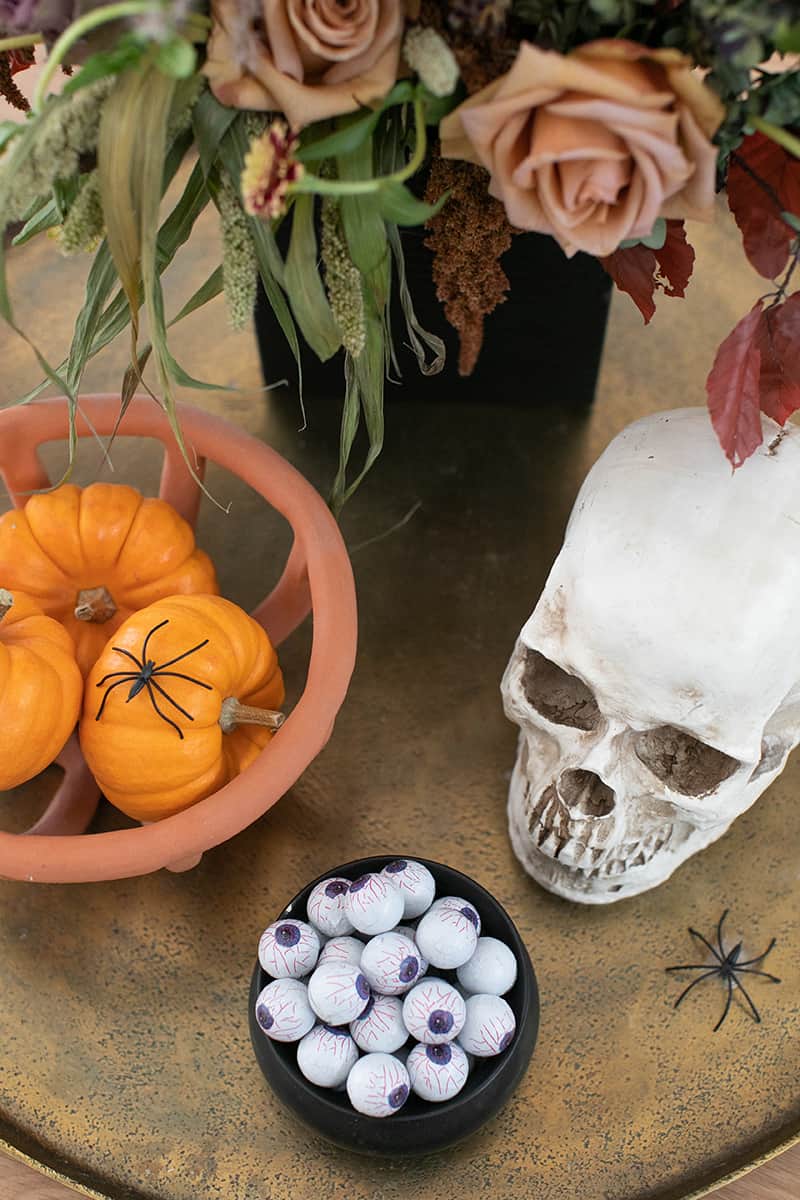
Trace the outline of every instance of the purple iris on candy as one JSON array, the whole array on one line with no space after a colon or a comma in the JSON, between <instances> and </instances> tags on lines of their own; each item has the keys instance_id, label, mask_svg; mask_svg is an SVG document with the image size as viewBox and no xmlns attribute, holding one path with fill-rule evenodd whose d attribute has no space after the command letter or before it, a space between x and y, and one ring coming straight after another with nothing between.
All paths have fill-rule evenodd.
<instances>
[{"instance_id":1,"label":"purple iris on candy","mask_svg":"<svg viewBox=\"0 0 800 1200\"><path fill-rule=\"evenodd\" d=\"M454 1018L451 1012L444 1010L436 1009L431 1012L428 1018L428 1026L431 1032L437 1035L441 1035L449 1033L453 1026L454 1022Z\"/></svg>"},{"instance_id":2,"label":"purple iris on candy","mask_svg":"<svg viewBox=\"0 0 800 1200\"><path fill-rule=\"evenodd\" d=\"M430 1061L438 1065L446 1065L451 1061L452 1055L452 1050L450 1044L446 1043L424 1047L426 1055Z\"/></svg>"},{"instance_id":3,"label":"purple iris on candy","mask_svg":"<svg viewBox=\"0 0 800 1200\"><path fill-rule=\"evenodd\" d=\"M415 978L419 972L419 963L417 958L413 956L408 956L400 963L399 973L399 977L402 982L410 982Z\"/></svg>"},{"instance_id":4,"label":"purple iris on candy","mask_svg":"<svg viewBox=\"0 0 800 1200\"><path fill-rule=\"evenodd\" d=\"M274 1017L266 1005L262 1004L257 1006L256 1013L257 1022L262 1029L268 1030L274 1025Z\"/></svg>"},{"instance_id":5,"label":"purple iris on candy","mask_svg":"<svg viewBox=\"0 0 800 1200\"><path fill-rule=\"evenodd\" d=\"M324 890L326 895L331 898L334 898L343 894L348 890L348 883L342 880L335 880L329 883L328 883Z\"/></svg>"},{"instance_id":6,"label":"purple iris on candy","mask_svg":"<svg viewBox=\"0 0 800 1200\"><path fill-rule=\"evenodd\" d=\"M390 1092L387 1098L389 1105L395 1109L400 1108L405 1102L409 1093L409 1089L407 1085L403 1084L397 1087Z\"/></svg>"},{"instance_id":7,"label":"purple iris on candy","mask_svg":"<svg viewBox=\"0 0 800 1200\"><path fill-rule=\"evenodd\" d=\"M279 926L275 932L275 939L278 944L283 947L290 947L296 945L300 940L301 935L300 930L297 926L288 923Z\"/></svg>"}]
</instances>

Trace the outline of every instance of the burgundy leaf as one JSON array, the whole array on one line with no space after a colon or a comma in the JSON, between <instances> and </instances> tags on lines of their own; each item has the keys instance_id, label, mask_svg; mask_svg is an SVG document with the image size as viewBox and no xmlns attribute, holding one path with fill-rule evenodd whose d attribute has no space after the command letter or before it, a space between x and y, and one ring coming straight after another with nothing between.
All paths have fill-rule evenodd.
<instances>
[{"instance_id":1,"label":"burgundy leaf","mask_svg":"<svg viewBox=\"0 0 800 1200\"><path fill-rule=\"evenodd\" d=\"M757 344L757 334L762 312L762 301L759 300L747 316L740 321L720 346L706 384L711 420L725 454L735 470L749 457L763 440L759 402L759 380L761 357Z\"/></svg>"},{"instance_id":2,"label":"burgundy leaf","mask_svg":"<svg viewBox=\"0 0 800 1200\"><path fill-rule=\"evenodd\" d=\"M773 279L783 271L788 260L790 244L795 234L781 218L781 210L800 214L800 161L770 139L759 133L754 133L745 139L740 148L731 156L727 184L728 203L743 237L745 252L752 265L764 277Z\"/></svg>"},{"instance_id":3,"label":"burgundy leaf","mask_svg":"<svg viewBox=\"0 0 800 1200\"><path fill-rule=\"evenodd\" d=\"M800 409L800 293L796 293L783 303L767 309L761 314L756 337L756 344L761 356L760 383L760 406L763 412L782 425L795 410Z\"/></svg>"},{"instance_id":4,"label":"burgundy leaf","mask_svg":"<svg viewBox=\"0 0 800 1200\"><path fill-rule=\"evenodd\" d=\"M649 323L656 311L653 298L656 285L655 273L657 265L654 251L640 244L624 249L618 249L610 255L599 259L600 263L611 277L618 289L630 295L642 314L645 324Z\"/></svg>"},{"instance_id":5,"label":"burgundy leaf","mask_svg":"<svg viewBox=\"0 0 800 1200\"><path fill-rule=\"evenodd\" d=\"M670 219L666 221L667 231L664 246L654 252L660 274L666 282L657 281L668 297L684 297L686 288L692 273L695 260L695 250L687 241L684 220Z\"/></svg>"}]
</instances>

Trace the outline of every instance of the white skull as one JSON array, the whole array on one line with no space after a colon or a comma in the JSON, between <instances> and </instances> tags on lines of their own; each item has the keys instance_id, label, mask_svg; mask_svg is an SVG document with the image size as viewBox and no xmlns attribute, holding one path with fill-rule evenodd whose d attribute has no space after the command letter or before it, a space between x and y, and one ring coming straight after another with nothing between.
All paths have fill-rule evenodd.
<instances>
[{"instance_id":1,"label":"white skull","mask_svg":"<svg viewBox=\"0 0 800 1200\"><path fill-rule=\"evenodd\" d=\"M536 608L522 630L501 685L506 713L521 729L509 796L510 833L515 852L531 875L546 888L571 900L599 904L629 897L660 884L690 856L720 837L781 771L790 750L800 741L800 642L795 625L800 611L800 429L783 430L764 417L764 446L732 475L704 410L687 409L650 416L631 425L614 440L589 473L573 509L564 543Z\"/></svg>"}]
</instances>

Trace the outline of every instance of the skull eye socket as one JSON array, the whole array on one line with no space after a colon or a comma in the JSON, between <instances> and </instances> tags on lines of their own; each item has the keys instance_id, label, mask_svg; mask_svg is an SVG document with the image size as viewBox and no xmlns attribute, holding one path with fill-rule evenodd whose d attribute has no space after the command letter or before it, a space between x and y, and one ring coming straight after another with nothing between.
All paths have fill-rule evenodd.
<instances>
[{"instance_id":1,"label":"skull eye socket","mask_svg":"<svg viewBox=\"0 0 800 1200\"><path fill-rule=\"evenodd\" d=\"M672 726L664 726L638 733L634 740L634 750L640 761L671 790L687 796L706 796L740 767L739 761Z\"/></svg>"},{"instance_id":2,"label":"skull eye socket","mask_svg":"<svg viewBox=\"0 0 800 1200\"><path fill-rule=\"evenodd\" d=\"M573 727L585 731L597 730L602 721L602 716L592 692L582 680L568 673L537 651L526 648L524 652L524 663L521 679L521 685L527 700L532 707L550 722Z\"/></svg>"}]
</instances>

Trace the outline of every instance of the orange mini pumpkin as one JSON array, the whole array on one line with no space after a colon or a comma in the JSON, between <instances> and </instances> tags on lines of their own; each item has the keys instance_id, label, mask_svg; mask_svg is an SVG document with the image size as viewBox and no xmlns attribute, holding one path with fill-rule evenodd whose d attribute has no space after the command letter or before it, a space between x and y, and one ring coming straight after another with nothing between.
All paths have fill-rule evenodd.
<instances>
[{"instance_id":1,"label":"orange mini pumpkin","mask_svg":"<svg viewBox=\"0 0 800 1200\"><path fill-rule=\"evenodd\" d=\"M0 518L0 572L7 587L22 589L35 599L46 613L60 621L74 638L78 664L85 676L114 631L134 612L169 594L218 593L216 574L210 558L195 546L194 534L188 523L165 501L143 497L136 489L124 485L97 483L83 489L70 484L30 497L23 510L9 511Z\"/></svg>"},{"instance_id":2,"label":"orange mini pumpkin","mask_svg":"<svg viewBox=\"0 0 800 1200\"><path fill-rule=\"evenodd\" d=\"M31 778L51 763L63 748L79 719L84 681L77 665L70 636L58 622L45 615L29 597L21 593L0 589L0 718L2 725L0 744L0 789L9 789Z\"/></svg>"},{"instance_id":3,"label":"orange mini pumpkin","mask_svg":"<svg viewBox=\"0 0 800 1200\"><path fill-rule=\"evenodd\" d=\"M199 801L226 784L254 760L284 720L279 710L286 694L276 654L264 630L238 606L217 596L175 596L154 604L130 617L112 638L88 676L80 735L84 757L108 800L132 818L148 822L167 817Z\"/></svg>"}]
</instances>

